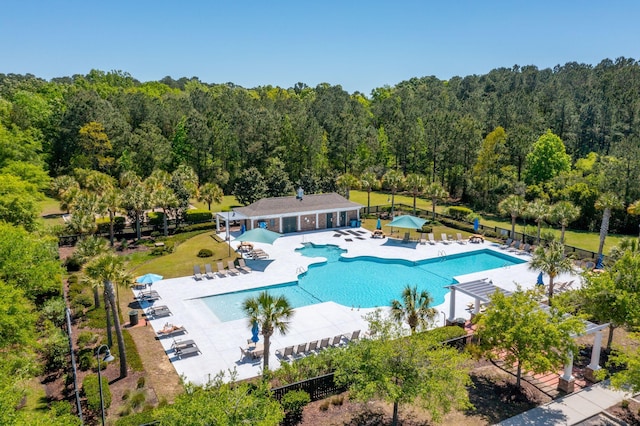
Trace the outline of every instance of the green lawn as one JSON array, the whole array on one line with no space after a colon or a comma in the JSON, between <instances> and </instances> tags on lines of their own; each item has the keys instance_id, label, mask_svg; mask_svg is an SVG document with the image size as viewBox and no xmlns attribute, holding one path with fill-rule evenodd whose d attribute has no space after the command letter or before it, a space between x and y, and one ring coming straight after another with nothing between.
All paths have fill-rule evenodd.
<instances>
[{"instance_id":1,"label":"green lawn","mask_svg":"<svg viewBox=\"0 0 640 426\"><path fill-rule=\"evenodd\" d=\"M55 225L63 224L64 222L61 216L65 213L60 209L58 201L54 199L49 197L45 197L44 200L39 202L39 208L41 213L40 220L44 224L45 228Z\"/></svg>"},{"instance_id":2,"label":"green lawn","mask_svg":"<svg viewBox=\"0 0 640 426\"><path fill-rule=\"evenodd\" d=\"M211 212L229 211L233 207L240 207L241 205L238 201L235 196L231 195L225 195L221 204L211 204ZM206 202L201 202L193 198L190 202L191 204L199 209L207 210L208 206Z\"/></svg>"},{"instance_id":3,"label":"green lawn","mask_svg":"<svg viewBox=\"0 0 640 426\"><path fill-rule=\"evenodd\" d=\"M222 260L225 267L228 260L235 259L237 256L233 250L229 251L229 246L224 242L218 242L212 238L213 232L207 232L191 238L178 245L173 253L167 255L156 257L148 257L152 260L140 263L143 254L139 254L132 255L132 264L138 264L131 269L132 274L138 276L147 273L161 274L165 278L172 278L193 275L193 265L199 264L204 272L204 263L211 263L215 270L215 262ZM206 258L198 258L197 256L199 249L207 248L213 251L213 256Z\"/></svg>"}]
</instances>

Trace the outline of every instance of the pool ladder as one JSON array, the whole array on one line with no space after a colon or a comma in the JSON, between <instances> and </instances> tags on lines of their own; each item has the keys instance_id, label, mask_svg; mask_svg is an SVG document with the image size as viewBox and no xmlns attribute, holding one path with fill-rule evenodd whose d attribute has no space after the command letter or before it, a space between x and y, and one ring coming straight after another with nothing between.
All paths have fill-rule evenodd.
<instances>
[{"instance_id":1,"label":"pool ladder","mask_svg":"<svg viewBox=\"0 0 640 426\"><path fill-rule=\"evenodd\" d=\"M303 266L298 266L296 269L296 276L299 275L303 274L303 273L307 272L307 269Z\"/></svg>"},{"instance_id":2,"label":"pool ladder","mask_svg":"<svg viewBox=\"0 0 640 426\"><path fill-rule=\"evenodd\" d=\"M439 250L438 253L438 257L442 258L441 259L441 261L445 261L447 256L445 250Z\"/></svg>"}]
</instances>

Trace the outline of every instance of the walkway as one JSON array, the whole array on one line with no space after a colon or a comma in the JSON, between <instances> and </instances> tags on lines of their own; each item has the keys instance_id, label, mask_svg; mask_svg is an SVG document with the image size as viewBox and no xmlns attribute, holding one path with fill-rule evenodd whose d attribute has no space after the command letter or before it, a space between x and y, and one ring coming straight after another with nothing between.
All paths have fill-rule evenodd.
<instances>
[{"instance_id":1,"label":"walkway","mask_svg":"<svg viewBox=\"0 0 640 426\"><path fill-rule=\"evenodd\" d=\"M601 382L592 386L540 406L499 423L500 426L547 425L613 425L620 424L600 413L631 396L627 393L611 389L606 382Z\"/></svg>"}]
</instances>

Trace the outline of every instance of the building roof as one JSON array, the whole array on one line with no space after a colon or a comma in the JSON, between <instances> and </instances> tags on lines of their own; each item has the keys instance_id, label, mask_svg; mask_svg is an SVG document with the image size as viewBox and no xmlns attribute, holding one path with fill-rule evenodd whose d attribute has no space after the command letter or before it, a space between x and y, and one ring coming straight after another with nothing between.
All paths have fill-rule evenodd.
<instances>
[{"instance_id":1,"label":"building roof","mask_svg":"<svg viewBox=\"0 0 640 426\"><path fill-rule=\"evenodd\" d=\"M280 216L288 214L318 213L327 212L344 211L358 209L364 207L363 205L350 201L336 193L329 193L325 194L318 194L304 195L301 199L294 196L269 198L264 198L244 207L236 208L233 210L249 217L259 217Z\"/></svg>"}]
</instances>

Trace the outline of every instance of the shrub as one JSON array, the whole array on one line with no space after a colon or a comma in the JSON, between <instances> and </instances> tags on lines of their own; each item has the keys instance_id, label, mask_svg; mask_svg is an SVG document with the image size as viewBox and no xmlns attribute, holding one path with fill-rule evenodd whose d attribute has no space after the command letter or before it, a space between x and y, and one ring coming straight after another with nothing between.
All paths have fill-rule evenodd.
<instances>
[{"instance_id":1,"label":"shrub","mask_svg":"<svg viewBox=\"0 0 640 426\"><path fill-rule=\"evenodd\" d=\"M41 322L49 321L55 325L55 326L60 327L64 324L66 319L65 310L66 307L63 298L54 298L46 301L42 307L40 313L40 318Z\"/></svg>"},{"instance_id":2,"label":"shrub","mask_svg":"<svg viewBox=\"0 0 640 426\"><path fill-rule=\"evenodd\" d=\"M198 252L197 256L200 258L212 257L213 255L213 251L209 249L202 249Z\"/></svg>"},{"instance_id":3,"label":"shrub","mask_svg":"<svg viewBox=\"0 0 640 426\"><path fill-rule=\"evenodd\" d=\"M65 262L65 268L66 268L68 272L75 272L80 271L82 265L78 259L74 256L70 256L72 257L67 258Z\"/></svg>"},{"instance_id":4,"label":"shrub","mask_svg":"<svg viewBox=\"0 0 640 426\"><path fill-rule=\"evenodd\" d=\"M50 372L61 369L67 365L67 357L69 350L68 338L60 329L52 328L44 333L48 335L43 344L43 354L46 361L46 370Z\"/></svg>"},{"instance_id":5,"label":"shrub","mask_svg":"<svg viewBox=\"0 0 640 426\"><path fill-rule=\"evenodd\" d=\"M145 393L142 389L141 391L137 391L132 394L130 398L130 404L133 409L135 409L141 406L145 403L146 399L146 397Z\"/></svg>"},{"instance_id":6,"label":"shrub","mask_svg":"<svg viewBox=\"0 0 640 426\"><path fill-rule=\"evenodd\" d=\"M83 392L87 399L87 403L90 409L97 412L101 409L100 394L99 383L97 375L90 374L85 377L82 383ZM108 380L101 380L102 384L102 388L104 407L107 408L111 405L111 395Z\"/></svg>"},{"instance_id":7,"label":"shrub","mask_svg":"<svg viewBox=\"0 0 640 426\"><path fill-rule=\"evenodd\" d=\"M152 232L151 232L150 236L155 239L156 238L160 237L162 234L162 232L158 231L154 231Z\"/></svg>"},{"instance_id":8,"label":"shrub","mask_svg":"<svg viewBox=\"0 0 640 426\"><path fill-rule=\"evenodd\" d=\"M310 402L310 395L306 392L302 390L297 390L288 392L284 395L281 401L281 404L286 414L285 422L289 424L297 424L301 420L304 407Z\"/></svg>"},{"instance_id":9,"label":"shrub","mask_svg":"<svg viewBox=\"0 0 640 426\"><path fill-rule=\"evenodd\" d=\"M448 326L446 327L440 327L425 331L419 334L426 335L432 338L438 342L442 342L459 337L466 335L466 331L462 328L457 326Z\"/></svg>"},{"instance_id":10,"label":"shrub","mask_svg":"<svg viewBox=\"0 0 640 426\"><path fill-rule=\"evenodd\" d=\"M83 292L78 294L77 294L71 299L71 303L73 307L80 308L82 311L82 308L87 308L92 306L94 301L93 300L93 296L87 293L88 292Z\"/></svg>"},{"instance_id":11,"label":"shrub","mask_svg":"<svg viewBox=\"0 0 640 426\"><path fill-rule=\"evenodd\" d=\"M327 411L330 405L330 400L324 400L319 406L319 410L322 411Z\"/></svg>"},{"instance_id":12,"label":"shrub","mask_svg":"<svg viewBox=\"0 0 640 426\"><path fill-rule=\"evenodd\" d=\"M344 401L344 396L340 395L339 395L332 397L330 401L332 405L336 406L340 406L343 405Z\"/></svg>"},{"instance_id":13,"label":"shrub","mask_svg":"<svg viewBox=\"0 0 640 426\"><path fill-rule=\"evenodd\" d=\"M144 388L144 387L146 383L146 378L143 376L141 376L137 381L137 388L139 389Z\"/></svg>"},{"instance_id":14,"label":"shrub","mask_svg":"<svg viewBox=\"0 0 640 426\"><path fill-rule=\"evenodd\" d=\"M162 212L149 212L148 214L147 212L147 217L149 225L153 225L154 226L159 227L163 226L164 217L164 213Z\"/></svg>"},{"instance_id":15,"label":"shrub","mask_svg":"<svg viewBox=\"0 0 640 426\"><path fill-rule=\"evenodd\" d=\"M448 215L458 220L463 220L468 216L473 214L472 210L466 207L456 206L452 206L448 208Z\"/></svg>"},{"instance_id":16,"label":"shrub","mask_svg":"<svg viewBox=\"0 0 640 426\"><path fill-rule=\"evenodd\" d=\"M80 351L78 359L78 368L82 371L86 371L94 369L94 367L97 367L93 352L91 349L86 349L81 351Z\"/></svg>"},{"instance_id":17,"label":"shrub","mask_svg":"<svg viewBox=\"0 0 640 426\"><path fill-rule=\"evenodd\" d=\"M199 223L209 221L211 220L213 216L211 211L207 210L197 209L190 209L185 212L184 219L186 223L190 224Z\"/></svg>"},{"instance_id":18,"label":"shrub","mask_svg":"<svg viewBox=\"0 0 640 426\"><path fill-rule=\"evenodd\" d=\"M90 331L84 331L79 333L77 341L78 346L80 349L84 349L97 343L99 335L94 333Z\"/></svg>"},{"instance_id":19,"label":"shrub","mask_svg":"<svg viewBox=\"0 0 640 426\"><path fill-rule=\"evenodd\" d=\"M96 219L97 228L97 232L103 234L109 234L110 230L110 221L108 217L104 218L100 218ZM114 219L114 234L120 234L124 230L126 222L126 218L122 216L116 216Z\"/></svg>"}]
</instances>

